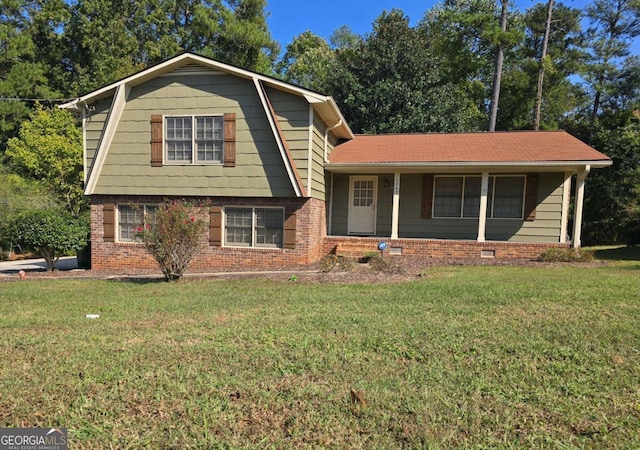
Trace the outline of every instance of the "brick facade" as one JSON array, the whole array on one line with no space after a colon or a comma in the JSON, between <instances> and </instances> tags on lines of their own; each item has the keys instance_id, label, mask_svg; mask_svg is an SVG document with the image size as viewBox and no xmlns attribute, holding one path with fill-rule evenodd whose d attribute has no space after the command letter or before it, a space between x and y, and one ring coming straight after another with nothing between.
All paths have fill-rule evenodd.
<instances>
[{"instance_id":1,"label":"brick facade","mask_svg":"<svg viewBox=\"0 0 640 450\"><path fill-rule=\"evenodd\" d=\"M281 207L296 212L296 244L294 249L254 248L230 247L210 245L208 232L202 234L202 252L190 263L189 272L208 272L230 270L260 270L307 266L319 260L323 255L324 247L322 237L326 236L325 203L316 199L276 198L226 198L189 199L195 204L202 202L210 206L224 206ZM141 244L123 242L104 242L104 220L103 205L108 204L157 204L162 202L164 198L147 196L133 197L101 196L93 195L91 207L91 266L94 271L121 271L125 268L128 273L145 272L158 269L157 264ZM207 224L210 220L205 207L200 213Z\"/></svg>"},{"instance_id":2,"label":"brick facade","mask_svg":"<svg viewBox=\"0 0 640 450\"><path fill-rule=\"evenodd\" d=\"M487 242L429 239L398 239L394 240L376 237L327 236L325 203L317 199L229 198L210 198L206 200L207 205L270 207L279 206L296 212L296 244L294 249L249 248L210 245L208 231L202 235L203 251L191 263L189 272L209 272L231 270L259 270L297 268L311 265L317 262L326 254L337 253L351 257L360 257L376 249L381 239L387 243L385 254L392 256L439 258L447 259L489 257L504 259L536 258L547 248L568 248L569 244L505 242ZM116 242L105 242L103 204L157 204L164 200L159 197L127 197L93 196L91 207L91 264L94 271L120 271L125 270L129 273L141 273L158 270L157 264L141 244ZM207 224L209 219L206 207L200 213ZM191 199L195 203L204 199Z\"/></svg>"}]
</instances>

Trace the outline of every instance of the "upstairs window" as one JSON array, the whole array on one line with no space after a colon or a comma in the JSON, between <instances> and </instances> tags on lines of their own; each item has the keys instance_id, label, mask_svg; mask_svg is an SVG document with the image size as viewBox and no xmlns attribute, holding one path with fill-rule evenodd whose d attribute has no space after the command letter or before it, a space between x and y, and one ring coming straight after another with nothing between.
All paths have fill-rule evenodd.
<instances>
[{"instance_id":1,"label":"upstairs window","mask_svg":"<svg viewBox=\"0 0 640 450\"><path fill-rule=\"evenodd\" d=\"M222 116L166 116L165 121L165 160L169 163L192 164L201 164L206 163L223 164L224 134L224 121Z\"/></svg>"}]
</instances>

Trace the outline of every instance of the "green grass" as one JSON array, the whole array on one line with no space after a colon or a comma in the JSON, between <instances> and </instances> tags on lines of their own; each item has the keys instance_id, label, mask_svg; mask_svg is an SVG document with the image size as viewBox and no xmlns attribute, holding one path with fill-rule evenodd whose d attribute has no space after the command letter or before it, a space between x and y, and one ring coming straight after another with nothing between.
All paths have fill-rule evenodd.
<instances>
[{"instance_id":1,"label":"green grass","mask_svg":"<svg viewBox=\"0 0 640 450\"><path fill-rule=\"evenodd\" d=\"M640 262L628 261L600 267L446 267L429 269L421 281L386 285L340 285L294 283L263 280L239 281L203 280L170 284L72 280L39 280L0 283L0 427L63 426L69 428L70 448L307 448L640 448ZM360 390L367 404L352 403L350 389ZM85 319L88 313L101 314L98 320Z\"/></svg>"}]
</instances>

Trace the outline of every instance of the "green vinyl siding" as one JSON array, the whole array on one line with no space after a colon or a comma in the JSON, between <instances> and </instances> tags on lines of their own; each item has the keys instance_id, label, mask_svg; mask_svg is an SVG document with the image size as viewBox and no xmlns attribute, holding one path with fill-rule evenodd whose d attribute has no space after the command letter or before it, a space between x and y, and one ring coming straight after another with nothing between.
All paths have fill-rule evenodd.
<instances>
[{"instance_id":1,"label":"green vinyl siding","mask_svg":"<svg viewBox=\"0 0 640 450\"><path fill-rule=\"evenodd\" d=\"M309 104L304 98L274 89L268 88L266 90L268 97L275 112L279 125L281 129L303 185L308 189L308 166L309 144ZM306 195L311 195L308 191Z\"/></svg>"},{"instance_id":2,"label":"green vinyl siding","mask_svg":"<svg viewBox=\"0 0 640 450\"><path fill-rule=\"evenodd\" d=\"M100 142L113 99L113 97L108 97L100 100L93 104L88 112L84 122L85 132L86 158L87 176L90 174L96 152Z\"/></svg>"},{"instance_id":3,"label":"green vinyl siding","mask_svg":"<svg viewBox=\"0 0 640 450\"><path fill-rule=\"evenodd\" d=\"M486 219L486 240L525 242L559 242L560 235L564 173L540 173L539 177L538 190L538 204L536 210L536 218L533 222L520 219ZM423 174L402 174L400 185L399 238L419 238L473 240L477 239L478 219L471 218L421 219ZM332 235L346 235L348 227L348 208L349 174L333 174ZM392 197L393 174L378 174L378 198L376 236L387 237L391 235ZM384 179L389 179L389 187L384 187Z\"/></svg>"},{"instance_id":4,"label":"green vinyl siding","mask_svg":"<svg viewBox=\"0 0 640 450\"><path fill-rule=\"evenodd\" d=\"M325 171L324 170L324 138L325 126L317 115L315 113L312 128L312 185L312 191L310 195L315 198L322 200L326 200L327 191ZM328 141L328 152L332 149L331 143Z\"/></svg>"},{"instance_id":5,"label":"green vinyl siding","mask_svg":"<svg viewBox=\"0 0 640 450\"><path fill-rule=\"evenodd\" d=\"M95 194L166 195L265 196L287 197L295 195L265 113L252 81L233 76L213 74L173 74L157 77L131 89L95 190ZM165 165L161 167L150 167L150 119L152 114L177 115L216 115L225 113L236 113L236 167L225 167L218 165Z\"/></svg>"}]
</instances>

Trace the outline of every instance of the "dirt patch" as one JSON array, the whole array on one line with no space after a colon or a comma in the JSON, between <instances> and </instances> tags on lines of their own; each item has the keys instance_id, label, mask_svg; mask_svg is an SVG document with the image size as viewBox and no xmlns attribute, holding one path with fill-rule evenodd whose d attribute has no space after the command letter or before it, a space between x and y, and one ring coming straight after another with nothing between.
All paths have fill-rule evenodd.
<instances>
[{"instance_id":1,"label":"dirt patch","mask_svg":"<svg viewBox=\"0 0 640 450\"><path fill-rule=\"evenodd\" d=\"M385 260L384 268L374 261L360 262L353 260L330 267L320 264L309 267L298 267L267 271L235 271L208 273L189 273L185 276L184 281L204 279L270 279L279 281L360 284L394 283L418 280L428 276L428 269L433 267L452 266L510 266L533 267L576 266L585 268L606 265L605 261L595 261L584 263L551 263L522 259L513 259L505 260L481 258L453 259L415 258L404 257L400 258L392 257ZM40 271L27 271L27 279L74 278L104 279L137 283L163 282L163 278L158 271L129 270L129 272L99 271L76 269L74 270L57 270L52 272ZM11 281L19 280L18 274L5 274L0 275L0 280Z\"/></svg>"}]
</instances>

